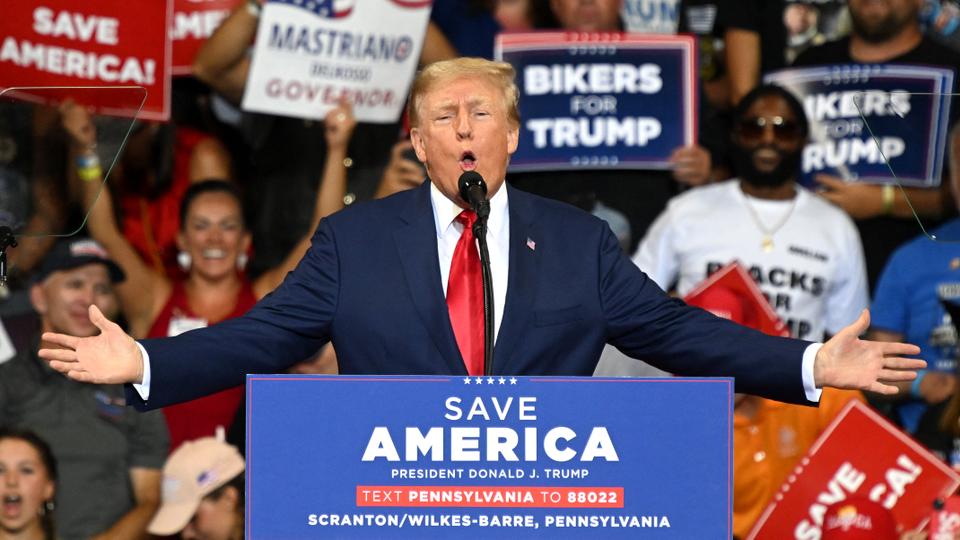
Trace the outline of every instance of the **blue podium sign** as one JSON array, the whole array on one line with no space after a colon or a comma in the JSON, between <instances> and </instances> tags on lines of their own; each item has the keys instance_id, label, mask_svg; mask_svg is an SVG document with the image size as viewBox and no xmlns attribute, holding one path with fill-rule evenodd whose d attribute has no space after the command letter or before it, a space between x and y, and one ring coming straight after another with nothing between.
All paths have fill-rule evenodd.
<instances>
[{"instance_id":1,"label":"blue podium sign","mask_svg":"<svg viewBox=\"0 0 960 540\"><path fill-rule=\"evenodd\" d=\"M899 183L916 187L936 187L940 184L949 120L953 74L952 70L922 66L900 65L860 65L852 64L780 70L765 76L764 81L777 84L792 92L803 104L811 127L810 141L803 150L801 183L809 187L815 185L814 176L820 173L830 174L847 180L874 183Z\"/></svg>"},{"instance_id":2,"label":"blue podium sign","mask_svg":"<svg viewBox=\"0 0 960 540\"><path fill-rule=\"evenodd\" d=\"M338 376L250 375L247 381L247 537L254 539L303 538L595 538L730 539L732 498L732 379L633 379L556 377Z\"/></svg>"},{"instance_id":3,"label":"blue podium sign","mask_svg":"<svg viewBox=\"0 0 960 540\"><path fill-rule=\"evenodd\" d=\"M693 144L696 133L696 72L695 41L692 36L657 36L622 33L547 33L508 33L498 35L495 45L495 56L515 67L520 95L521 122L519 148L511 158L509 170L513 172L586 168L665 169L671 167L668 159L676 148Z\"/></svg>"}]
</instances>

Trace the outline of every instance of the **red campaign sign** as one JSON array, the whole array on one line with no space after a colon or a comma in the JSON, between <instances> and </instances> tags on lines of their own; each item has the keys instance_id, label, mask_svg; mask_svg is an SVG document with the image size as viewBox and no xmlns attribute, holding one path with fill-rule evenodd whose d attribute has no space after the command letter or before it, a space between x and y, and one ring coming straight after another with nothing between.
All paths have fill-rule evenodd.
<instances>
[{"instance_id":1,"label":"red campaign sign","mask_svg":"<svg viewBox=\"0 0 960 540\"><path fill-rule=\"evenodd\" d=\"M173 16L171 28L172 48L172 75L192 75L192 66L195 57L201 46L228 16L235 7L243 2L243 0L174 0L173 7Z\"/></svg>"},{"instance_id":2,"label":"red campaign sign","mask_svg":"<svg viewBox=\"0 0 960 540\"><path fill-rule=\"evenodd\" d=\"M931 513L928 531L928 540L955 540L957 532L960 532L960 497L954 496L944 501L943 507Z\"/></svg>"},{"instance_id":3,"label":"red campaign sign","mask_svg":"<svg viewBox=\"0 0 960 540\"><path fill-rule=\"evenodd\" d=\"M919 444L904 434L868 406L854 400L841 412L821 435L765 510L747 538L751 539L819 539L825 511L832 504L853 496L866 497L888 508L901 529L915 529L927 520L935 500L951 494L960 486L960 476Z\"/></svg>"},{"instance_id":4,"label":"red campaign sign","mask_svg":"<svg viewBox=\"0 0 960 540\"><path fill-rule=\"evenodd\" d=\"M789 330L777 315L751 276L738 262L734 261L712 274L684 297L686 303L706 310L716 315L771 335L780 336L789 336Z\"/></svg>"},{"instance_id":5,"label":"red campaign sign","mask_svg":"<svg viewBox=\"0 0 960 540\"><path fill-rule=\"evenodd\" d=\"M169 119L170 59L170 42L167 30L172 8L171 0L87 0L81 3L74 0L39 0L31 2L6 2L0 22L0 88L64 86L95 87L144 87L147 93L146 101L138 117L153 120ZM132 116L136 114L136 107L112 106L96 99L91 103L78 96L77 101L95 107L100 113Z\"/></svg>"}]
</instances>

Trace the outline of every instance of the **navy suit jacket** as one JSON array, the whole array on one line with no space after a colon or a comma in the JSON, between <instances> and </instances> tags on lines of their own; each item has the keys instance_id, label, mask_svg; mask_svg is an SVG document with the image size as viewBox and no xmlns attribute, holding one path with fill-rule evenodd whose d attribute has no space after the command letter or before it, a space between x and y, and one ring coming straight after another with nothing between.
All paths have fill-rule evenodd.
<instances>
[{"instance_id":1,"label":"navy suit jacket","mask_svg":"<svg viewBox=\"0 0 960 540\"><path fill-rule=\"evenodd\" d=\"M346 209L322 221L304 258L277 289L242 317L171 338L142 341L152 363L149 404L130 389L128 396L138 408L153 408L192 399L244 382L246 373L276 373L316 352L326 341L333 341L343 374L467 374L449 320L441 279L428 181L422 187ZM678 375L735 376L737 390L788 402L807 403L802 383L801 364L806 342L763 335L672 299L629 260L604 222L573 207L508 188L510 220L509 274L505 308L493 358L493 373L507 375L592 375L605 342L613 344L622 351Z\"/></svg>"}]
</instances>

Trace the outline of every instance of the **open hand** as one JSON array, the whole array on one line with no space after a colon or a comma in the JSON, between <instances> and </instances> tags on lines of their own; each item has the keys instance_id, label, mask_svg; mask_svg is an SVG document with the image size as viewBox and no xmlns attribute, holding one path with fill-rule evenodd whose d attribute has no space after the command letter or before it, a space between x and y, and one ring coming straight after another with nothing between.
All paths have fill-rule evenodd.
<instances>
[{"instance_id":1,"label":"open hand","mask_svg":"<svg viewBox=\"0 0 960 540\"><path fill-rule=\"evenodd\" d=\"M858 337L869 328L870 319L868 310L864 310L857 321L843 329L826 342L818 352L814 364L814 380L817 387L828 387L863 390L892 396L898 392L898 388L890 383L910 381L916 378L916 370L926 368L926 361L906 358L902 356L917 355L920 351L919 347L908 344L862 340Z\"/></svg>"},{"instance_id":2,"label":"open hand","mask_svg":"<svg viewBox=\"0 0 960 540\"><path fill-rule=\"evenodd\" d=\"M95 305L90 305L89 310L90 321L101 331L99 335L82 338L57 333L45 332L41 338L43 342L63 348L41 348L38 355L47 361L52 368L77 381L100 384L142 383L143 363L141 353L133 338L128 335L116 324L108 320Z\"/></svg>"}]
</instances>

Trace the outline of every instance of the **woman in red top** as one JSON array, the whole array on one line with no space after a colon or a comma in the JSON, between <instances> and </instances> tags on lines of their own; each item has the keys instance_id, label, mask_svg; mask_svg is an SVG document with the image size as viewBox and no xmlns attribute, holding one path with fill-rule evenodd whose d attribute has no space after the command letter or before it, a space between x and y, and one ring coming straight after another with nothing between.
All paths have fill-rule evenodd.
<instances>
[{"instance_id":1,"label":"woman in red top","mask_svg":"<svg viewBox=\"0 0 960 540\"><path fill-rule=\"evenodd\" d=\"M180 212L180 229L177 239L180 263L189 268L185 279L175 282L145 262L120 232L113 214L109 193L95 178L82 182L85 201L91 210L87 225L91 234L123 269L128 278L116 288L132 335L137 338L174 335L240 315L277 286L299 261L309 246L310 234L305 236L279 267L266 272L251 283L243 276L243 268L250 241L250 233L245 229L239 193L233 184L218 180L196 183L185 193ZM329 151L314 211L312 231L323 217L341 208L346 179L345 161L347 144L355 124L349 105L342 104L327 114L325 136ZM242 386L165 410L171 435L171 451L184 441L213 434L217 426L230 426L242 396ZM62 108L64 126L71 137L74 151L78 156L91 155L96 142L95 130L86 111L69 103Z\"/></svg>"}]
</instances>

